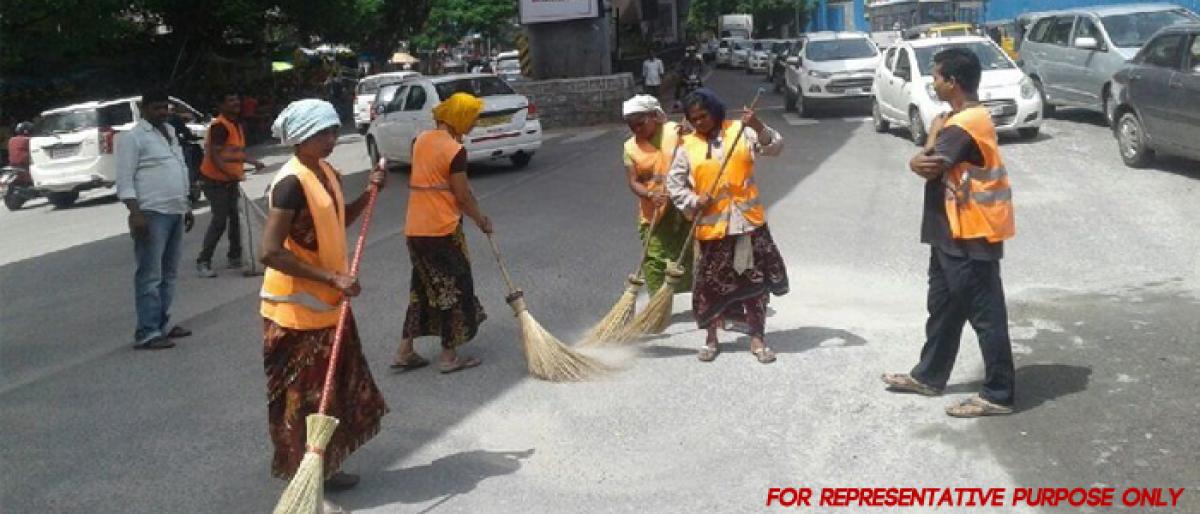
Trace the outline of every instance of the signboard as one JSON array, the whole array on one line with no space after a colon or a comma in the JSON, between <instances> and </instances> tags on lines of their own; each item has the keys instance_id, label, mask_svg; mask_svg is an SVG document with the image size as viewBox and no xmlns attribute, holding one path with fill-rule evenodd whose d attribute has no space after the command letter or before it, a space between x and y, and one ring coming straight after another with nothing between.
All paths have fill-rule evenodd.
<instances>
[{"instance_id":1,"label":"signboard","mask_svg":"<svg viewBox=\"0 0 1200 514\"><path fill-rule=\"evenodd\" d=\"M520 20L522 24L529 24L588 18L595 18L599 16L599 0L520 0Z\"/></svg>"}]
</instances>

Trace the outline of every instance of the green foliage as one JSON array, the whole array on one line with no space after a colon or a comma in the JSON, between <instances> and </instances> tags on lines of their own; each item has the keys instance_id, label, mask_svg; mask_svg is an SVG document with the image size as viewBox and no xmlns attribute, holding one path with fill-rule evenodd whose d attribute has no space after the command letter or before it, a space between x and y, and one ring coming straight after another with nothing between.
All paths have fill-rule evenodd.
<instances>
[{"instance_id":1,"label":"green foliage","mask_svg":"<svg viewBox=\"0 0 1200 514\"><path fill-rule=\"evenodd\" d=\"M442 44L452 44L469 33L478 33L485 37L498 38L506 33L517 14L517 2L513 0L436 0L432 4L423 28L419 35L412 40L415 47L422 49L432 49Z\"/></svg>"}]
</instances>

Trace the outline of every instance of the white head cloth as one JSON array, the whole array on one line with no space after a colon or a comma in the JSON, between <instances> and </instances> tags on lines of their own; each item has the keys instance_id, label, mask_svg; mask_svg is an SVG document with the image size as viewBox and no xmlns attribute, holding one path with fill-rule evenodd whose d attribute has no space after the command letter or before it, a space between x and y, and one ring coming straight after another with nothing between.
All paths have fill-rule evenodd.
<instances>
[{"instance_id":1,"label":"white head cloth","mask_svg":"<svg viewBox=\"0 0 1200 514\"><path fill-rule=\"evenodd\" d=\"M279 138L284 145L297 145L331 126L340 126L341 122L335 108L328 102L317 99L302 99L291 103L281 112L272 125L272 132L275 137Z\"/></svg>"},{"instance_id":2,"label":"white head cloth","mask_svg":"<svg viewBox=\"0 0 1200 514\"><path fill-rule=\"evenodd\" d=\"M665 120L666 115L661 106L660 102L653 96L641 94L643 95L636 95L623 103L622 110L622 116L627 117L634 114L645 113L651 113L661 120Z\"/></svg>"}]
</instances>

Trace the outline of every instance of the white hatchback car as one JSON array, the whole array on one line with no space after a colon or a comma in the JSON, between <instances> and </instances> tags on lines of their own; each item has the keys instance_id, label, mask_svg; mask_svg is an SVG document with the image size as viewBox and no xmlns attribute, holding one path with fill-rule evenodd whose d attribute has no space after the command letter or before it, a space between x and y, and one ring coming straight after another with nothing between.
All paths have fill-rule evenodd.
<instances>
[{"instance_id":1,"label":"white hatchback car","mask_svg":"<svg viewBox=\"0 0 1200 514\"><path fill-rule=\"evenodd\" d=\"M392 83L398 83L409 77L419 75L416 71L402 71L378 74L365 77L360 80L356 88L354 104L354 119L359 132L365 134L371 120L371 114L374 99L381 86Z\"/></svg>"},{"instance_id":2,"label":"white hatchback car","mask_svg":"<svg viewBox=\"0 0 1200 514\"><path fill-rule=\"evenodd\" d=\"M485 162L508 158L515 167L523 167L529 163L533 155L541 146L542 130L535 105L526 97L517 93L501 78L488 74L458 74L433 77L414 77L406 81L390 103L384 106L368 130L366 142L372 162L377 162L380 157L403 163L411 163L412 146L418 134L436 127L432 113L433 107L456 92L466 92L481 98L485 105L475 128L463 140L470 163Z\"/></svg>"},{"instance_id":3,"label":"white hatchback car","mask_svg":"<svg viewBox=\"0 0 1200 514\"><path fill-rule=\"evenodd\" d=\"M759 40L753 42L748 57L746 68L746 73L751 74L757 72L768 72L770 61L770 53L769 51L776 41L774 40Z\"/></svg>"},{"instance_id":4,"label":"white hatchback car","mask_svg":"<svg viewBox=\"0 0 1200 514\"><path fill-rule=\"evenodd\" d=\"M113 144L116 133L131 129L141 116L139 106L140 96L113 100L88 102L44 111L34 121L33 135L30 141L31 161L30 173L35 187L45 192L50 203L59 208L68 207L76 201L81 191L114 186L116 179L116 161ZM205 137L210 119L177 98L169 97L173 111L192 118L186 125L194 135L201 138Z\"/></svg>"},{"instance_id":5,"label":"white hatchback car","mask_svg":"<svg viewBox=\"0 0 1200 514\"><path fill-rule=\"evenodd\" d=\"M939 114L950 110L949 105L937 99L932 84L933 58L937 53L950 48L967 48L979 57L983 70L978 93L980 102L989 109L999 132L1017 132L1024 140L1037 137L1042 121L1042 101L1034 84L1025 74L994 42L985 37L963 36L909 40L889 49L877 70L875 80L875 97L872 108L876 131L885 132L892 125L910 128L913 140L919 145L924 144L931 120Z\"/></svg>"},{"instance_id":6,"label":"white hatchback car","mask_svg":"<svg viewBox=\"0 0 1200 514\"><path fill-rule=\"evenodd\" d=\"M865 102L871 97L875 71L881 58L879 52L866 33L858 32L819 32L807 35L806 42L797 55L788 58L785 73L785 108L790 111L797 111L802 115L808 116L816 103L829 103L837 101L861 101Z\"/></svg>"}]
</instances>

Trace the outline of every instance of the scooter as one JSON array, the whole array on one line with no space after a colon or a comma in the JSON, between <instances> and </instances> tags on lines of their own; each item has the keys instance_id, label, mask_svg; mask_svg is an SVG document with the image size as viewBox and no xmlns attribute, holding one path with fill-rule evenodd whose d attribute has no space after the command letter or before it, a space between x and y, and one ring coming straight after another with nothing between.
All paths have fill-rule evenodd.
<instances>
[{"instance_id":1,"label":"scooter","mask_svg":"<svg viewBox=\"0 0 1200 514\"><path fill-rule=\"evenodd\" d=\"M691 93L703 87L703 83L698 72L690 72L684 79L682 86L682 92L679 98L684 98ZM683 108L681 100L676 100L674 107L676 111L682 111Z\"/></svg>"},{"instance_id":2,"label":"scooter","mask_svg":"<svg viewBox=\"0 0 1200 514\"><path fill-rule=\"evenodd\" d=\"M6 166L0 170L0 189L3 193L5 206L11 211L19 210L27 201L43 196L42 192L35 187L28 169L14 166Z\"/></svg>"}]
</instances>

